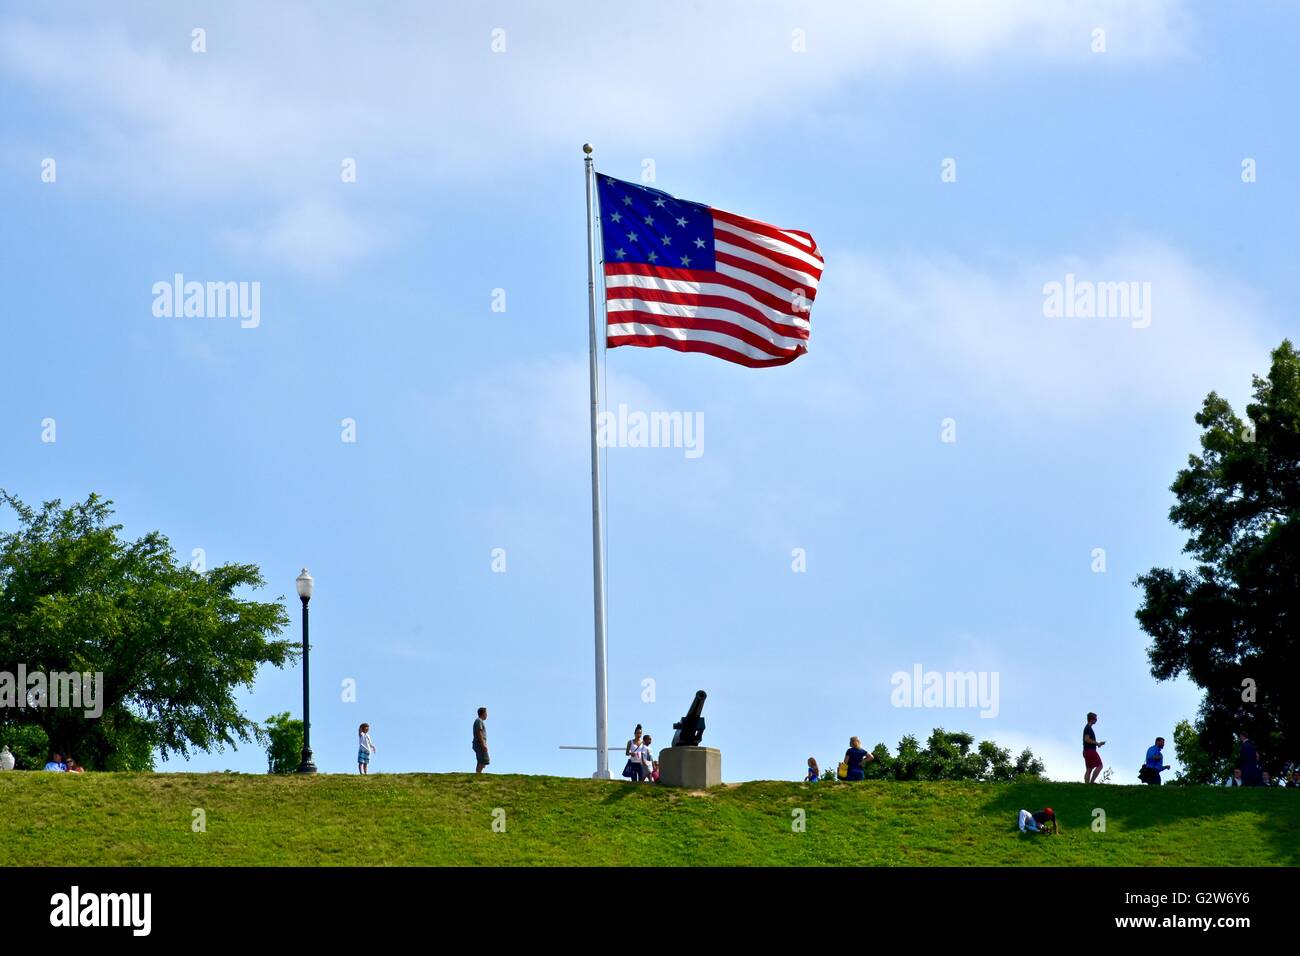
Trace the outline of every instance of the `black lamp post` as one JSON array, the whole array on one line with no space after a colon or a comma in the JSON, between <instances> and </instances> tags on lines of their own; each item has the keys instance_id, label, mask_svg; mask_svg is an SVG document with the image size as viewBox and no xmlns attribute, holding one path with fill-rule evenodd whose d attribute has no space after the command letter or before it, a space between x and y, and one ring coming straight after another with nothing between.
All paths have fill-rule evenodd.
<instances>
[{"instance_id":1,"label":"black lamp post","mask_svg":"<svg viewBox=\"0 0 1300 956\"><path fill-rule=\"evenodd\" d=\"M296 580L297 591L302 603L303 694L303 746L300 765L297 772L301 774L313 774L317 772L310 746L310 705L309 682L309 614L308 605L313 592L314 580L305 567Z\"/></svg>"}]
</instances>

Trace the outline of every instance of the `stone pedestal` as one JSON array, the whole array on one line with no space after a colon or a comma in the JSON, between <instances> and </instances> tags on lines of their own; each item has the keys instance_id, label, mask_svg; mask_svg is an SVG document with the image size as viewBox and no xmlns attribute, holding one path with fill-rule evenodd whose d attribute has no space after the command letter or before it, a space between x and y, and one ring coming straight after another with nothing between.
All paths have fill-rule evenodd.
<instances>
[{"instance_id":1,"label":"stone pedestal","mask_svg":"<svg viewBox=\"0 0 1300 956\"><path fill-rule=\"evenodd\" d=\"M658 755L660 775L659 784L694 789L704 789L722 784L721 765L721 752L716 749L697 746L663 748Z\"/></svg>"}]
</instances>

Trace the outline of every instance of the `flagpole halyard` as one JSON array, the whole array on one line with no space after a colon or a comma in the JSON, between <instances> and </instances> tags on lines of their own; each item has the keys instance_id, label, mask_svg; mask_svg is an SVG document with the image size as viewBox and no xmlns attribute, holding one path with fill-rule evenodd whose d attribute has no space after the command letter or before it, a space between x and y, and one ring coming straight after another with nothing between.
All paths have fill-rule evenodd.
<instances>
[{"instance_id":1,"label":"flagpole halyard","mask_svg":"<svg viewBox=\"0 0 1300 956\"><path fill-rule=\"evenodd\" d=\"M597 358L597 321L595 240L593 215L594 189L594 170L591 144L584 144L587 228L589 315L589 361L592 497L593 571L597 767L593 777L597 779L610 779L608 751L608 693L607 642L604 581L603 522L600 488L600 463L598 445L598 423L600 400Z\"/></svg>"}]
</instances>

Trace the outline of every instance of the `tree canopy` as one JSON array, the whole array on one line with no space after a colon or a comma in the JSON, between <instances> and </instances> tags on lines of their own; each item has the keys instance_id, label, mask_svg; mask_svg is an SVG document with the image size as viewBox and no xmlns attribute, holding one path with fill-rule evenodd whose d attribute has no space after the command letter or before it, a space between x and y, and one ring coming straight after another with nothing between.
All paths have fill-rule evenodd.
<instances>
[{"instance_id":1,"label":"tree canopy","mask_svg":"<svg viewBox=\"0 0 1300 956\"><path fill-rule=\"evenodd\" d=\"M134 541L123 540L120 525L110 523L111 503L94 494L65 508L59 500L47 502L38 511L0 489L0 506L6 505L17 515L18 530L0 534L0 672L74 672L103 674L102 716L88 716L83 710L36 706L25 696L17 707L0 708L0 740L11 736L32 761L45 749L73 754L82 765L94 769L152 769L154 757L218 749L259 738L259 728L239 711L235 694L251 686L261 665L283 666L298 656L297 644L277 637L289 621L282 601L258 602L237 593L265 585L258 567L251 564L228 564L201 571L177 561L166 537L154 531Z\"/></svg>"},{"instance_id":2,"label":"tree canopy","mask_svg":"<svg viewBox=\"0 0 1300 956\"><path fill-rule=\"evenodd\" d=\"M1222 761L1232 756L1234 731L1246 730L1257 743L1264 765L1277 769L1300 758L1300 697L1295 691L1300 673L1300 463L1300 355L1288 339L1273 351L1269 376L1253 378L1253 397L1242 420L1225 399L1211 392L1195 419L1202 429L1200 454L1192 454L1170 487L1177 500L1169 512L1170 520L1190 534L1184 550L1196 564L1190 571L1155 567L1135 580L1145 596L1135 616L1151 641L1148 651L1153 676L1162 681L1185 675L1204 691L1194 731L1207 755Z\"/></svg>"},{"instance_id":3,"label":"tree canopy","mask_svg":"<svg viewBox=\"0 0 1300 956\"><path fill-rule=\"evenodd\" d=\"M986 740L976 745L974 735L963 732L949 732L941 728L934 728L924 747L910 733L900 741L895 755L891 755L883 742L876 745L872 752L875 759L863 766L867 779L890 779L904 781L966 780L992 782L1005 782L1025 778L1041 777L1045 767L1027 748L1013 760L1010 751Z\"/></svg>"}]
</instances>

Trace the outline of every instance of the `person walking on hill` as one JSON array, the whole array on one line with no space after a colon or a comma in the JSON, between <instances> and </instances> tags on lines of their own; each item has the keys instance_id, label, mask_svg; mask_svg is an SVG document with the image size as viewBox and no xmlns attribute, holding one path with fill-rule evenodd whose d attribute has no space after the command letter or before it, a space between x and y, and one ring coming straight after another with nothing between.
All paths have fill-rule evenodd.
<instances>
[{"instance_id":1,"label":"person walking on hill","mask_svg":"<svg viewBox=\"0 0 1300 956\"><path fill-rule=\"evenodd\" d=\"M646 751L640 731L638 729L628 749L628 760L622 775L634 783L640 783L644 778L645 771L644 762L644 755Z\"/></svg>"},{"instance_id":2,"label":"person walking on hill","mask_svg":"<svg viewBox=\"0 0 1300 956\"><path fill-rule=\"evenodd\" d=\"M652 739L651 735L645 734L642 739L642 751L643 781L657 783L659 778L659 770L651 749Z\"/></svg>"},{"instance_id":3,"label":"person walking on hill","mask_svg":"<svg viewBox=\"0 0 1300 956\"><path fill-rule=\"evenodd\" d=\"M1160 773L1171 768L1163 764L1163 756L1162 752L1166 740L1162 737L1157 737L1153 746L1148 749L1143 767L1140 775L1142 782L1148 785L1161 786Z\"/></svg>"},{"instance_id":4,"label":"person walking on hill","mask_svg":"<svg viewBox=\"0 0 1300 956\"><path fill-rule=\"evenodd\" d=\"M1097 713L1089 712L1086 719L1086 723L1083 733L1083 754L1085 765L1085 775L1084 782L1088 784L1095 783L1103 768L1103 763L1099 754L1099 747L1104 745L1106 741L1098 741L1093 730L1093 726L1098 718Z\"/></svg>"},{"instance_id":5,"label":"person walking on hill","mask_svg":"<svg viewBox=\"0 0 1300 956\"><path fill-rule=\"evenodd\" d=\"M481 774L490 763L485 722L488 716L488 711L486 707L480 707L477 711L477 716L474 722L472 744L476 759L476 774Z\"/></svg>"}]
</instances>

